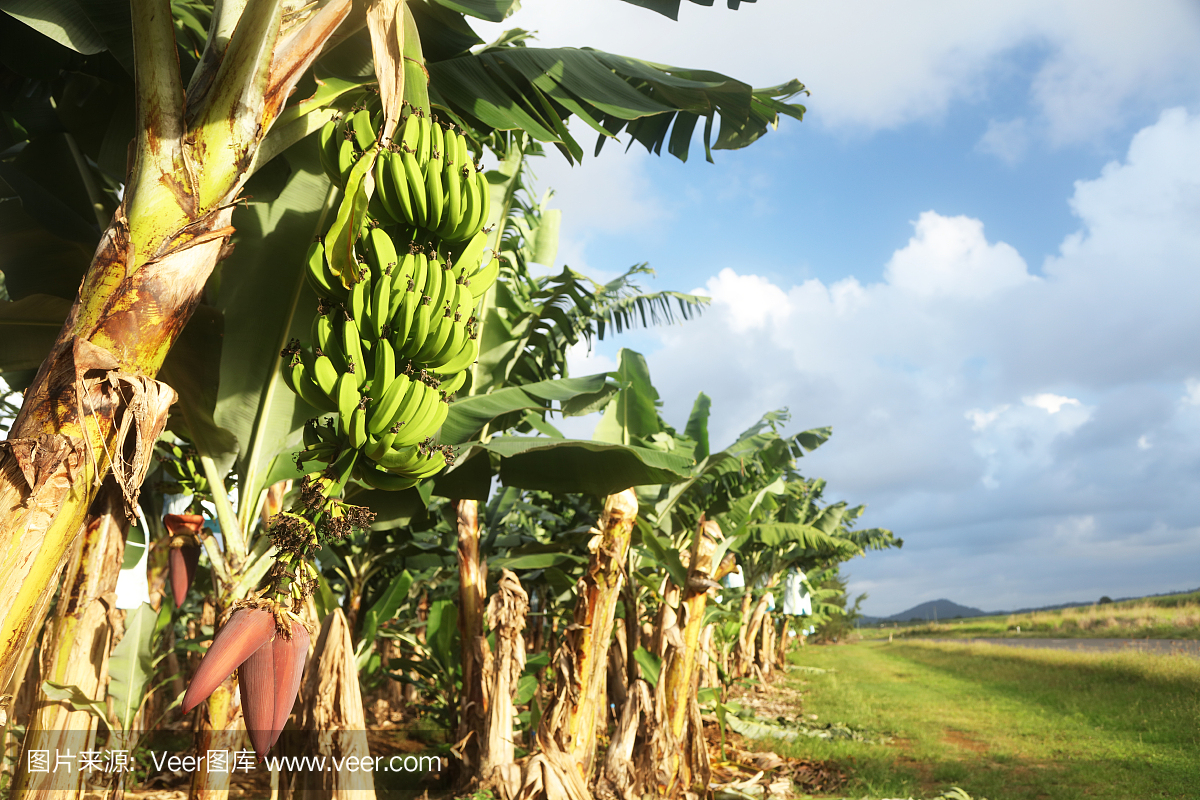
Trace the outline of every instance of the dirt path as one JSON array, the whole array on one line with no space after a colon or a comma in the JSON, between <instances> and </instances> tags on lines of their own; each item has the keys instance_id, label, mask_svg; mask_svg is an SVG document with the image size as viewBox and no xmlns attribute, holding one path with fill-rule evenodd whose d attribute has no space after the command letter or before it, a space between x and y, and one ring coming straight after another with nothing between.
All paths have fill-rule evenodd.
<instances>
[{"instance_id":1,"label":"dirt path","mask_svg":"<svg viewBox=\"0 0 1200 800\"><path fill-rule=\"evenodd\" d=\"M912 640L946 643L984 643L1018 647L1085 651L1092 652L1117 652L1130 650L1158 654L1183 654L1200 657L1200 640L1073 638L1062 639L1040 638L1019 639L1013 638L922 638Z\"/></svg>"}]
</instances>

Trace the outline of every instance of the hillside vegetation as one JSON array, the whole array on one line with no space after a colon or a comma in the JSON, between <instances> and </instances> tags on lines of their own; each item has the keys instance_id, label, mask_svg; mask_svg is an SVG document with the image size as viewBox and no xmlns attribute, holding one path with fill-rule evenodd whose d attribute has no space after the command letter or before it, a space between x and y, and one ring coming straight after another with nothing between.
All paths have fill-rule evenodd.
<instances>
[{"instance_id":1,"label":"hillside vegetation","mask_svg":"<svg viewBox=\"0 0 1200 800\"><path fill-rule=\"evenodd\" d=\"M885 638L889 635L911 637L965 638L982 637L1065 638L1141 638L1200 639L1200 591L1062 609L911 624L897 623L861 629L865 638Z\"/></svg>"}]
</instances>

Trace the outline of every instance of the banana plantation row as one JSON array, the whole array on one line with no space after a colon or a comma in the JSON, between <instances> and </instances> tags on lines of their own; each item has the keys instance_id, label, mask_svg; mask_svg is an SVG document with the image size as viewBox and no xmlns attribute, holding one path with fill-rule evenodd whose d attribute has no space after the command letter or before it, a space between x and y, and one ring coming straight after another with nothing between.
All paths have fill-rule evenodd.
<instances>
[{"instance_id":1,"label":"banana plantation row","mask_svg":"<svg viewBox=\"0 0 1200 800\"><path fill-rule=\"evenodd\" d=\"M44 770L34 754L141 753L164 731L191 731L187 752L320 755L369 763L364 696L380 715L434 730L443 781L508 797L704 796L711 783L703 714L722 716L735 681L768 679L797 631L841 610L826 599L841 560L900 543L885 529L854 530L863 508L823 500L824 481L802 477L795 462L830 437L828 428L786 435L787 411L769 413L720 451L709 445L710 400L701 393L681 429L662 419L645 358L623 349L615 373L569 377L567 350L629 328L684 321L703 310L704 297L640 290L641 264L603 285L567 268L552 275L560 214L532 190L528 165L550 143L572 162L584 154L567 125L572 116L599 133L596 149L620 133L685 160L701 119L704 150L742 148L803 107L784 102L804 88L796 81L761 90L712 72L669 67L592 50L536 48L519 28L486 45L471 31L470 18L503 21L516 0L231 1L133 0L126 16L105 0L78 0L0 14L6 53L0 175L13 202L0 203L0 322L9 333L0 349L3 379L25 391L0 457L0 688L10 797L120 794L144 775L126 770ZM115 601L131 527L147 541L149 602L126 613ZM283 794L373 789L371 771L276 771ZM815 612L797 624L770 609L786 574L807 574ZM195 769L191 797L226 796L230 771ZM600 413L591 440L564 438L554 420ZM638 5L674 17L679 0L636 0Z\"/></svg>"}]
</instances>

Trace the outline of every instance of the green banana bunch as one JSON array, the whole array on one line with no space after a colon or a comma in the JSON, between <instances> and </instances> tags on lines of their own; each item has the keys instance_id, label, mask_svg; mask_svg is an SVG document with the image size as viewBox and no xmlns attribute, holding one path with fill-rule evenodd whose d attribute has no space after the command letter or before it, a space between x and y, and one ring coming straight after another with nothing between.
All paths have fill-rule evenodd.
<instances>
[{"instance_id":1,"label":"green banana bunch","mask_svg":"<svg viewBox=\"0 0 1200 800\"><path fill-rule=\"evenodd\" d=\"M408 110L390 144L378 142L382 118L367 107L330 120L319 133L322 167L345 192L337 220L307 251L306 278L320 300L307 344L294 341L283 351L285 383L319 413L330 414L325 424L308 424L297 463L310 470L324 469L332 488L351 478L378 489L403 489L442 470L455 457L451 450L436 444L435 437L448 413L450 396L464 387L479 350L476 308L499 274L499 263L486 249L490 194L486 176L475 168L467 139L417 108ZM366 211L362 227L351 234L341 221L348 203ZM373 169L374 193L369 199L361 179L365 168ZM333 267L324 241L338 241ZM358 269L357 280L343 279L346 269Z\"/></svg>"},{"instance_id":2,"label":"green banana bunch","mask_svg":"<svg viewBox=\"0 0 1200 800\"><path fill-rule=\"evenodd\" d=\"M472 154L465 138L452 129L444 129L427 116L411 112L402 123L399 139L375 161L374 176L384 223L408 225L420 228L445 241L456 242L471 239L486 223L490 210L490 193L486 175L474 167Z\"/></svg>"}]
</instances>

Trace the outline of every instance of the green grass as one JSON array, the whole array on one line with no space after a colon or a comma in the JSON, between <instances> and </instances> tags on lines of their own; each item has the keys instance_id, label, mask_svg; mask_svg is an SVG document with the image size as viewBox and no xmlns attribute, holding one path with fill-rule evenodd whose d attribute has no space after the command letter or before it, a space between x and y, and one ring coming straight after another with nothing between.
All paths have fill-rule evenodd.
<instances>
[{"instance_id":1,"label":"green grass","mask_svg":"<svg viewBox=\"0 0 1200 800\"><path fill-rule=\"evenodd\" d=\"M804 693L802 713L818 715L818 722L845 722L854 728L895 737L889 745L808 740L792 745L775 743L776 750L787 755L839 761L852 780L845 793L853 797L930 797L956 784L978 799L1013 800L1096 798L1115 800L1200 798L1200 659L1132 653L1104 654L1014 649L988 645L864 642L852 645L805 648L792 656L799 663L836 671L825 674L791 672L784 680Z\"/></svg>"},{"instance_id":2,"label":"green grass","mask_svg":"<svg viewBox=\"0 0 1200 800\"><path fill-rule=\"evenodd\" d=\"M869 638L886 638L889 633L904 637L970 638L974 637L1065 638L1143 638L1200 639L1200 592L1187 593L1049 611L948 620L932 623L863 629L860 633Z\"/></svg>"}]
</instances>

